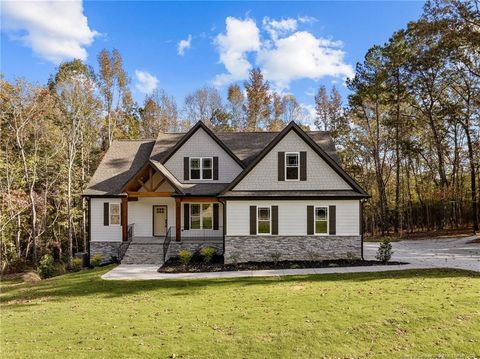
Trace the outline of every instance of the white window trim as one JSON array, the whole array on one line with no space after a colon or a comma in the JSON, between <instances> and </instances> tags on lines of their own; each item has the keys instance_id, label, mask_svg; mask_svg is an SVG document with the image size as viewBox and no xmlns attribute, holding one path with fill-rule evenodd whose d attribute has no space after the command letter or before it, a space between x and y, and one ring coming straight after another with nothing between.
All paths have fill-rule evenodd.
<instances>
[{"instance_id":1,"label":"white window trim","mask_svg":"<svg viewBox=\"0 0 480 359\"><path fill-rule=\"evenodd\" d=\"M109 203L109 226L121 226L121 207L120 203ZM118 206L118 218L119 216L118 224L111 223L112 213L113 213L112 208L112 206Z\"/></svg>"},{"instance_id":2,"label":"white window trim","mask_svg":"<svg viewBox=\"0 0 480 359\"><path fill-rule=\"evenodd\" d=\"M200 180L211 181L213 180L213 157L190 157L189 160L189 180L196 181ZM192 175L191 174L192 168L191 164L192 160L199 160L200 164L200 178L196 179L192 179ZM210 159L211 163L211 169L210 167L211 173L211 178L208 178L204 179L203 176L203 160L206 159Z\"/></svg>"},{"instance_id":3,"label":"white window trim","mask_svg":"<svg viewBox=\"0 0 480 359\"><path fill-rule=\"evenodd\" d=\"M329 234L329 214L330 216L329 207L327 206L314 206L314 234L320 236L328 236ZM316 226L317 218L316 220L317 214L317 208L322 208L326 209L327 217L326 215L327 228L326 233L320 233L316 231Z\"/></svg>"},{"instance_id":4,"label":"white window trim","mask_svg":"<svg viewBox=\"0 0 480 359\"><path fill-rule=\"evenodd\" d=\"M214 224L213 207L213 203L207 203L209 202L205 203L190 203L189 208L189 230L214 230ZM205 204L209 204L211 205L212 217L212 228L203 228L203 213L202 206ZM200 216L199 214L200 220L200 228L192 228L192 205L199 205L200 207Z\"/></svg>"},{"instance_id":5,"label":"white window trim","mask_svg":"<svg viewBox=\"0 0 480 359\"><path fill-rule=\"evenodd\" d=\"M300 179L300 152L285 152L284 162L285 164L284 168L285 174L284 172L285 181L299 181ZM294 166L287 166L287 156L289 155L297 155L297 179L288 179L287 176L287 167L294 168Z\"/></svg>"},{"instance_id":6,"label":"white window trim","mask_svg":"<svg viewBox=\"0 0 480 359\"><path fill-rule=\"evenodd\" d=\"M271 235L272 233L272 210L271 206L257 206L256 224L257 230L257 235ZM269 233L260 233L259 230L259 221L260 216L259 215L260 209L264 209L267 208L269 209L269 223L270 221L269 229ZM267 222L264 220L262 220L262 222Z\"/></svg>"}]
</instances>

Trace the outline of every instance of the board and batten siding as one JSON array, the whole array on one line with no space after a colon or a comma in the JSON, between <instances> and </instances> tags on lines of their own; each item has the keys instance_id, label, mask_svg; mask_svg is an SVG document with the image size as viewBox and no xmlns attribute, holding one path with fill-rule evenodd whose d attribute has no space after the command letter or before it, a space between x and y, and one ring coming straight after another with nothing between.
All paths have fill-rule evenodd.
<instances>
[{"instance_id":1,"label":"board and batten siding","mask_svg":"<svg viewBox=\"0 0 480 359\"><path fill-rule=\"evenodd\" d=\"M293 131L290 131L232 190L234 191L263 190L348 190L352 189L350 185L337 174L308 144ZM307 179L304 181L278 181L278 152L300 152L304 150L307 154Z\"/></svg>"},{"instance_id":2,"label":"board and batten siding","mask_svg":"<svg viewBox=\"0 0 480 359\"><path fill-rule=\"evenodd\" d=\"M116 203L121 204L121 198L91 198L91 242L122 242L122 227L120 224L116 225L112 225L104 226L104 203Z\"/></svg>"},{"instance_id":3,"label":"board and batten siding","mask_svg":"<svg viewBox=\"0 0 480 359\"><path fill-rule=\"evenodd\" d=\"M218 144L202 129L200 128L181 146L165 164L165 166L181 183L230 183L235 179L242 170L241 166ZM184 157L213 157L218 156L218 165L219 171L218 176L218 180L184 180Z\"/></svg>"},{"instance_id":4,"label":"board and batten siding","mask_svg":"<svg viewBox=\"0 0 480 359\"><path fill-rule=\"evenodd\" d=\"M249 228L249 217L250 206L278 206L278 224L279 236L298 235L307 235L307 206L336 206L336 236L356 236L360 235L360 230L359 221L360 217L359 200L252 200L246 201L227 201L227 212L226 216L227 224L227 236L235 236L250 235Z\"/></svg>"},{"instance_id":5,"label":"board and batten siding","mask_svg":"<svg viewBox=\"0 0 480 359\"><path fill-rule=\"evenodd\" d=\"M141 198L136 201L128 202L128 224L134 224L133 233L135 237L149 237L153 236L153 206L159 205L160 206L167 206L167 231L169 227L175 227L175 199L170 197L148 198ZM172 235L174 238L175 232L173 229Z\"/></svg>"}]
</instances>

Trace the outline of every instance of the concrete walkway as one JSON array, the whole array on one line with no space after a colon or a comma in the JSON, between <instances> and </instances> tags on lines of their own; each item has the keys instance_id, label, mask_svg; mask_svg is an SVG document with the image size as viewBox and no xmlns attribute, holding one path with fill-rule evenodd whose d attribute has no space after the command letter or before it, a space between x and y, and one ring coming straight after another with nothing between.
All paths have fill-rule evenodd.
<instances>
[{"instance_id":1,"label":"concrete walkway","mask_svg":"<svg viewBox=\"0 0 480 359\"><path fill-rule=\"evenodd\" d=\"M403 241L393 243L394 254L392 260L410 263L406 265L372 266L358 267L342 267L272 270L241 271L194 273L157 273L158 266L152 265L133 265L121 264L102 276L103 279L112 280L140 280L163 279L191 279L255 277L299 275L336 273L378 272L411 269L440 268L456 268L476 271L480 272L480 243L471 243L474 237L427 240ZM379 243L364 243L365 259L374 259Z\"/></svg>"}]
</instances>

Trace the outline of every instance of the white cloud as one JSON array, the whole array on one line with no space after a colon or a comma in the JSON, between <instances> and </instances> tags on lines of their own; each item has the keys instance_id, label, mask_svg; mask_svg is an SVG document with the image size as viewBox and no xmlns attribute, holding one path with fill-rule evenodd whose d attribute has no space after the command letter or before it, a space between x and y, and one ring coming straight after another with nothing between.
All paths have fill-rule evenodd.
<instances>
[{"instance_id":1,"label":"white cloud","mask_svg":"<svg viewBox=\"0 0 480 359\"><path fill-rule=\"evenodd\" d=\"M298 31L286 37L276 40L272 48L266 48L261 50L258 54L257 59L257 63L261 68L266 78L275 83L278 88L288 88L291 81L304 78L316 80L326 76L341 77L341 78L350 77L354 74L352 67L344 62L345 52L339 47L340 43L317 37L306 31Z\"/></svg>"},{"instance_id":2,"label":"white cloud","mask_svg":"<svg viewBox=\"0 0 480 359\"><path fill-rule=\"evenodd\" d=\"M182 40L178 43L177 48L177 54L181 56L182 56L185 54L185 50L189 49L191 46L192 36L189 34L187 39Z\"/></svg>"},{"instance_id":3,"label":"white cloud","mask_svg":"<svg viewBox=\"0 0 480 359\"><path fill-rule=\"evenodd\" d=\"M153 92L157 87L158 83L158 78L153 75L147 72L148 71L135 70L136 84L136 89L140 92L145 94L149 94Z\"/></svg>"},{"instance_id":4,"label":"white cloud","mask_svg":"<svg viewBox=\"0 0 480 359\"><path fill-rule=\"evenodd\" d=\"M299 22L302 23L313 23L318 21L319 20L314 17L310 16L299 16L298 19Z\"/></svg>"},{"instance_id":5,"label":"white cloud","mask_svg":"<svg viewBox=\"0 0 480 359\"><path fill-rule=\"evenodd\" d=\"M276 41L279 37L287 34L297 29L297 20L292 18L283 19L279 20L275 20L265 17L262 22L264 30L268 32L273 40Z\"/></svg>"},{"instance_id":6,"label":"white cloud","mask_svg":"<svg viewBox=\"0 0 480 359\"><path fill-rule=\"evenodd\" d=\"M250 19L243 20L232 17L226 17L226 32L218 35L215 39L215 43L220 54L220 62L223 63L228 73L217 75L214 81L215 85L221 85L233 81L241 80L247 78L249 72L252 67L246 56L248 52L257 51L260 49L260 32L254 20Z\"/></svg>"},{"instance_id":7,"label":"white cloud","mask_svg":"<svg viewBox=\"0 0 480 359\"><path fill-rule=\"evenodd\" d=\"M70 1L2 1L2 29L10 35L12 39L18 40L32 49L35 54L55 64L75 58L84 60L88 57L84 46L90 45L98 34L95 30L90 29L87 18L83 13L82 0L72 0Z\"/></svg>"},{"instance_id":8,"label":"white cloud","mask_svg":"<svg viewBox=\"0 0 480 359\"><path fill-rule=\"evenodd\" d=\"M342 49L342 41L334 41L320 37L317 37L310 32L297 29L303 24L314 22L316 18L304 16L296 19L288 18L277 20L266 17L262 20L263 39L260 38L261 33L254 20L250 19L243 20L231 17L226 18L226 32L218 35L215 42L220 55L220 62L224 64L227 73L217 75L214 81L215 85L222 85L229 82L247 79L252 66L247 57L247 53L253 53L256 65L260 67L266 79L270 81L278 92L288 89L292 80L307 79L317 80L323 77L328 76L344 79L354 75L353 67L344 61L345 53Z\"/></svg>"}]
</instances>

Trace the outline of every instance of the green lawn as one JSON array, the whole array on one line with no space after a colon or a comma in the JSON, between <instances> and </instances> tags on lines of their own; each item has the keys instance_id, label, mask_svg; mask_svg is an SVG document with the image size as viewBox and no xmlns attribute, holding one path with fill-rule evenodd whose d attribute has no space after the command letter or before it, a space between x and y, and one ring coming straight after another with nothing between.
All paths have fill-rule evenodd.
<instances>
[{"instance_id":1,"label":"green lawn","mask_svg":"<svg viewBox=\"0 0 480 359\"><path fill-rule=\"evenodd\" d=\"M157 358L175 357L180 358L265 358L336 357L433 358L432 354L443 354L450 358L480 355L480 275L464 271L446 270L427 270L356 274L213 280L145 281L130 282L104 281L100 278L110 267L61 276L32 285L8 282L2 283L1 306L1 358L55 357L96 358L134 357Z\"/></svg>"}]
</instances>

